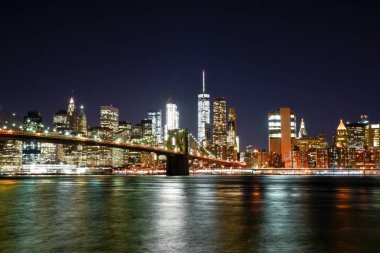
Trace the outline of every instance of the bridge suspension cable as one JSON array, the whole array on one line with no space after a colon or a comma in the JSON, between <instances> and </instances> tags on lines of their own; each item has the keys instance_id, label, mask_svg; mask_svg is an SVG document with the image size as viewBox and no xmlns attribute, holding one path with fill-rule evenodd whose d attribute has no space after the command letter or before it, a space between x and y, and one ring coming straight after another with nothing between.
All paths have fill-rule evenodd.
<instances>
[{"instance_id":1,"label":"bridge suspension cable","mask_svg":"<svg viewBox=\"0 0 380 253\"><path fill-rule=\"evenodd\" d=\"M200 149L206 153L212 158L216 158L209 150L205 149L201 143L197 140L191 132L189 132L189 139L190 139L194 140L197 144L198 148Z\"/></svg>"}]
</instances>

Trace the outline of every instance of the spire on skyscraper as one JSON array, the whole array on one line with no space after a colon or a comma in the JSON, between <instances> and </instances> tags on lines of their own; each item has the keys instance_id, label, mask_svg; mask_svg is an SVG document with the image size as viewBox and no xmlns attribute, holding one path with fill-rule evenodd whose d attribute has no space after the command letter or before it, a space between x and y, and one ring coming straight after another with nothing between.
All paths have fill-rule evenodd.
<instances>
[{"instance_id":1,"label":"spire on skyscraper","mask_svg":"<svg viewBox=\"0 0 380 253\"><path fill-rule=\"evenodd\" d=\"M341 119L339 124L337 130L347 130L344 124L342 119Z\"/></svg>"},{"instance_id":2,"label":"spire on skyscraper","mask_svg":"<svg viewBox=\"0 0 380 253\"><path fill-rule=\"evenodd\" d=\"M205 70L203 70L202 73L202 93L205 93L206 92L205 85Z\"/></svg>"},{"instance_id":3,"label":"spire on skyscraper","mask_svg":"<svg viewBox=\"0 0 380 253\"><path fill-rule=\"evenodd\" d=\"M305 126L304 120L302 117L301 122L301 124L299 132L299 138L307 137L307 134Z\"/></svg>"},{"instance_id":4,"label":"spire on skyscraper","mask_svg":"<svg viewBox=\"0 0 380 253\"><path fill-rule=\"evenodd\" d=\"M77 121L76 114L76 110L74 102L74 98L72 97L71 96L69 103L67 111L67 127L68 127L74 130L76 129Z\"/></svg>"}]
</instances>

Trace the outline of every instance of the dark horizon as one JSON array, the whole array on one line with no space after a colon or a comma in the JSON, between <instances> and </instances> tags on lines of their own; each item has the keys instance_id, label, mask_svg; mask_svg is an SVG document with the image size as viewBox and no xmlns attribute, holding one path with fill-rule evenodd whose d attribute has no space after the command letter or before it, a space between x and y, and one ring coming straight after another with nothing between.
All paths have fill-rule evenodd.
<instances>
[{"instance_id":1,"label":"dark horizon","mask_svg":"<svg viewBox=\"0 0 380 253\"><path fill-rule=\"evenodd\" d=\"M196 136L197 96L201 89L201 70L206 69L206 88L212 97L226 97L228 107L235 107L237 114L237 127L241 151L248 144L267 150L267 113L283 106L290 107L297 115L297 128L304 117L308 134L313 137L324 131L330 141L341 117L346 121L359 121L362 114L368 114L370 122L380 123L380 102L378 98L380 74L379 55L380 30L379 4L368 1L331 1L312 3L297 2L288 3L256 1L252 3L233 1L183 1L133 1L105 4L99 1L84 3L68 3L64 1L41 3L7 1L1 4L0 17L3 27L0 54L0 81L3 91L0 96L0 105L5 111L18 113L20 119L27 111L36 110L41 111L45 124L52 125L53 114L60 109L66 109L70 97L74 96L76 105L84 104L90 127L99 124L99 106L111 104L120 109L120 119L136 123L146 117L148 109L161 109L164 113L166 100L171 96L178 106L180 113L180 127L188 127Z\"/></svg>"}]
</instances>

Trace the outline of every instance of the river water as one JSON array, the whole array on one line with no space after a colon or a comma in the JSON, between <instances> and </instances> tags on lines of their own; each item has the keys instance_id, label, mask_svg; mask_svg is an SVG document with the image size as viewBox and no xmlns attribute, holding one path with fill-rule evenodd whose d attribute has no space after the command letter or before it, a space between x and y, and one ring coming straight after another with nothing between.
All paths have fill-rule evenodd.
<instances>
[{"instance_id":1,"label":"river water","mask_svg":"<svg viewBox=\"0 0 380 253\"><path fill-rule=\"evenodd\" d=\"M203 176L173 177L157 176L128 176L26 177L0 178L0 252L380 252L380 177L366 176L337 177L317 176L218 176Z\"/></svg>"}]
</instances>

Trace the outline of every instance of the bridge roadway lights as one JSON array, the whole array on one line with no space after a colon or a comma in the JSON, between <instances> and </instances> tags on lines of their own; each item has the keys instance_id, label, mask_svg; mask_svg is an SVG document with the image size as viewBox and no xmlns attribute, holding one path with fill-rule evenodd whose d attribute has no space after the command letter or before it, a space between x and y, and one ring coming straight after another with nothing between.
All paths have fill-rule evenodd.
<instances>
[{"instance_id":1,"label":"bridge roadway lights","mask_svg":"<svg viewBox=\"0 0 380 253\"><path fill-rule=\"evenodd\" d=\"M180 154L168 154L167 157L167 164L166 175L169 176L180 176L189 175L189 164L188 155Z\"/></svg>"}]
</instances>

